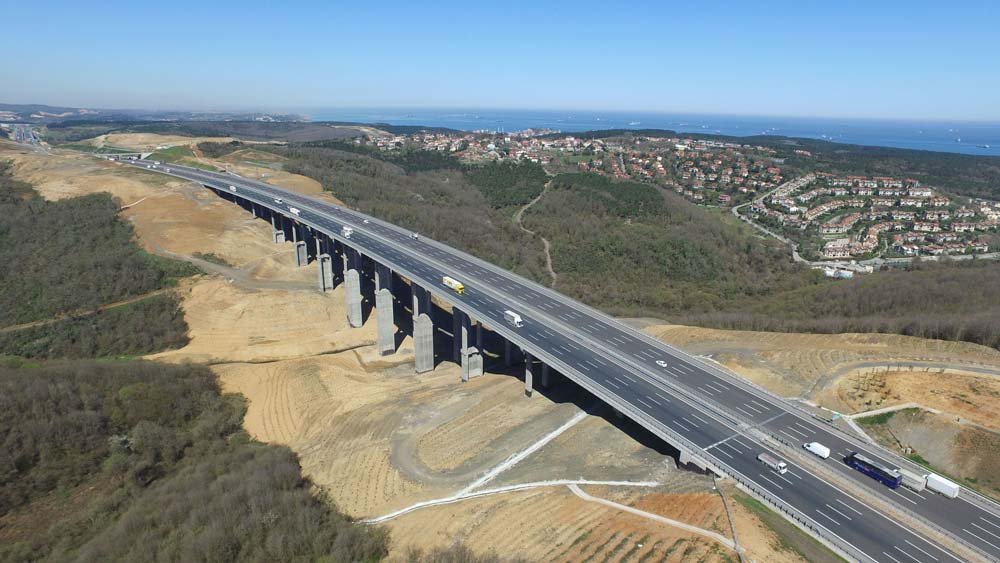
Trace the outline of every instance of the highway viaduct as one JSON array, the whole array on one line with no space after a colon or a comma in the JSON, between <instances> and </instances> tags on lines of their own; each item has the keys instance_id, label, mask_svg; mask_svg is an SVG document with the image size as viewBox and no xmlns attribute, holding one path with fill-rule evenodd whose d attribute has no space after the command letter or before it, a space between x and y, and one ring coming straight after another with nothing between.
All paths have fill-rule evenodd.
<instances>
[{"instance_id":1,"label":"highway viaduct","mask_svg":"<svg viewBox=\"0 0 1000 563\"><path fill-rule=\"evenodd\" d=\"M447 246L366 215L247 178L175 165L135 161L128 164L199 183L272 225L274 243L291 243L297 266L315 263L318 289L325 292L343 284L349 325L359 328L368 317L375 316L379 353L390 354L397 348L398 327L411 327L417 373L433 370L437 357L460 363L463 381L484 373L484 327L503 341L497 359L506 365L523 364L525 393L530 397L536 383L544 387L558 374L583 388L678 450L680 462L727 477L850 560L935 562L970 560L1000 560L1000 511L994 503L964 488L959 499L947 499L939 495L887 489L839 461L851 451L860 451L887 464L914 469L912 463L813 418L789 403L710 363L692 357L566 297ZM836 454L824 463L801 452L800 443L813 440L829 445ZM789 461L789 473L780 475L756 460L765 451ZM440 282L445 275L463 281L466 290L460 295ZM521 328L505 323L504 310L518 311L524 322ZM442 350L438 331L450 334L451 350Z\"/></svg>"}]
</instances>

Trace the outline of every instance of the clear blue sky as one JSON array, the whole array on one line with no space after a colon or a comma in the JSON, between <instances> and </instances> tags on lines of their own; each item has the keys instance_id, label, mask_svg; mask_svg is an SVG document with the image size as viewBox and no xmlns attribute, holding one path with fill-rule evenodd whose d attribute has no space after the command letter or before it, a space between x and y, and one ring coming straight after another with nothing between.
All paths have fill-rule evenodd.
<instances>
[{"instance_id":1,"label":"clear blue sky","mask_svg":"<svg viewBox=\"0 0 1000 563\"><path fill-rule=\"evenodd\" d=\"M0 102L122 108L299 110L324 107L425 107L581 109L815 116L1000 120L1000 1L828 1L748 2L708 1L629 3L575 1L435 2L432 8L415 1L293 2L229 2L172 0L167 2L60 2L0 0L2 64L0 75Z\"/></svg>"}]
</instances>

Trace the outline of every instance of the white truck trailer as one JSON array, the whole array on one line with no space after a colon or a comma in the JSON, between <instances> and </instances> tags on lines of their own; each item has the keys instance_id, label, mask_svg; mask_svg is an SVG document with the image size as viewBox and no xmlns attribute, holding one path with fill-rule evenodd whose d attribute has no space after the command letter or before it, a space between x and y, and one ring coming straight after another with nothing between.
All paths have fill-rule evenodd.
<instances>
[{"instance_id":1,"label":"white truck trailer","mask_svg":"<svg viewBox=\"0 0 1000 563\"><path fill-rule=\"evenodd\" d=\"M762 452L757 457L758 460L778 473L783 474L787 472L787 463L766 452Z\"/></svg>"},{"instance_id":2,"label":"white truck trailer","mask_svg":"<svg viewBox=\"0 0 1000 563\"><path fill-rule=\"evenodd\" d=\"M342 229L341 233L344 238L348 238L349 239L353 233L353 228L347 226L343 226Z\"/></svg>"},{"instance_id":3,"label":"white truck trailer","mask_svg":"<svg viewBox=\"0 0 1000 563\"><path fill-rule=\"evenodd\" d=\"M926 487L931 490L950 498L955 498L958 496L961 489L960 485L953 482L938 475L931 473L926 476Z\"/></svg>"},{"instance_id":4,"label":"white truck trailer","mask_svg":"<svg viewBox=\"0 0 1000 563\"><path fill-rule=\"evenodd\" d=\"M507 323L516 328L520 328L524 326L523 321L519 314L510 310L504 310L504 318Z\"/></svg>"}]
</instances>

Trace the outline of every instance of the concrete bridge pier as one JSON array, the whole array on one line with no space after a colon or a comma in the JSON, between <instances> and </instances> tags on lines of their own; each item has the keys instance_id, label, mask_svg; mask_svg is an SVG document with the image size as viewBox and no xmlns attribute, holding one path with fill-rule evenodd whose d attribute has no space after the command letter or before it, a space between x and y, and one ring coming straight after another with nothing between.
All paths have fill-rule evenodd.
<instances>
[{"instance_id":1,"label":"concrete bridge pier","mask_svg":"<svg viewBox=\"0 0 1000 563\"><path fill-rule=\"evenodd\" d=\"M533 393L533 367L534 357L529 353L524 351L525 367L525 376L524 380L525 384L525 394L527 397L531 397Z\"/></svg>"},{"instance_id":2,"label":"concrete bridge pier","mask_svg":"<svg viewBox=\"0 0 1000 563\"><path fill-rule=\"evenodd\" d=\"M363 322L362 303L361 284L359 270L361 266L361 256L355 249L345 246L343 250L343 264L344 270L345 292L347 315L350 326L354 328L358 328L362 326Z\"/></svg>"},{"instance_id":3,"label":"concrete bridge pier","mask_svg":"<svg viewBox=\"0 0 1000 563\"><path fill-rule=\"evenodd\" d=\"M482 324L476 320L474 328L472 318L467 314L457 309L452 309L460 315L460 340L461 348L460 361L462 370L461 376L462 381L468 381L472 378L483 375L482 338Z\"/></svg>"},{"instance_id":4,"label":"concrete bridge pier","mask_svg":"<svg viewBox=\"0 0 1000 563\"><path fill-rule=\"evenodd\" d=\"M295 243L295 252L296 266L301 267L307 265L308 261L308 255L307 246L306 242L300 240Z\"/></svg>"},{"instance_id":5,"label":"concrete bridge pier","mask_svg":"<svg viewBox=\"0 0 1000 563\"><path fill-rule=\"evenodd\" d=\"M272 213L270 218L272 227L274 243L281 243L285 242L285 235L284 222L285 220L283 216L275 213Z\"/></svg>"},{"instance_id":6,"label":"concrete bridge pier","mask_svg":"<svg viewBox=\"0 0 1000 563\"><path fill-rule=\"evenodd\" d=\"M422 373L433 370L434 366L434 327L431 315L431 306L430 293L423 288L411 282L413 326L413 335L415 362L415 372Z\"/></svg>"},{"instance_id":7,"label":"concrete bridge pier","mask_svg":"<svg viewBox=\"0 0 1000 563\"><path fill-rule=\"evenodd\" d=\"M332 291L335 287L333 268L333 260L330 254L324 253L318 255L317 259L318 273L318 288L320 292Z\"/></svg>"},{"instance_id":8,"label":"concrete bridge pier","mask_svg":"<svg viewBox=\"0 0 1000 563\"><path fill-rule=\"evenodd\" d=\"M392 272L389 267L376 263L375 268L375 304L377 319L377 339L379 354L388 355L395 352L395 336L396 328L394 320L392 286Z\"/></svg>"},{"instance_id":9,"label":"concrete bridge pier","mask_svg":"<svg viewBox=\"0 0 1000 563\"><path fill-rule=\"evenodd\" d=\"M548 364L542 363L541 369L541 373L540 384L542 388L548 389L550 386L550 369Z\"/></svg>"}]
</instances>

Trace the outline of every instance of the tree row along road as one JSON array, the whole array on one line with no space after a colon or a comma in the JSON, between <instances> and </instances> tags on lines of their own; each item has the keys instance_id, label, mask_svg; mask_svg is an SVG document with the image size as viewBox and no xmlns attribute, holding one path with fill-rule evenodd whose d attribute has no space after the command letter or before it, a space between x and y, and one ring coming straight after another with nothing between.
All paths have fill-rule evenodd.
<instances>
[{"instance_id":1,"label":"tree row along road","mask_svg":"<svg viewBox=\"0 0 1000 563\"><path fill-rule=\"evenodd\" d=\"M539 352L549 364L660 437L686 448L736 479L773 504L787 507L820 535L865 560L951 561L960 559L876 510L866 501L867 495L924 519L954 540L976 547L984 558L1000 558L1000 549L982 529L1000 529L994 505L903 490L888 490L842 463L838 457L812 462L825 464L822 472L791 461L788 474L778 474L755 460L759 452L779 453L747 430L759 430L793 447L814 439L829 446L839 456L858 450L889 465L913 467L904 460L809 417L796 407L715 366L703 362L548 289L434 241L411 238L409 232L367 216L253 180L170 165L171 175L189 179L272 209L337 238L343 225L356 229L348 243L435 292L437 296L472 313L503 336ZM445 274L464 281L467 293L458 297L438 285ZM504 324L501 312L507 308L520 311L526 325L515 332ZM832 472L865 494L850 494L817 475ZM287 211L289 204L302 210L297 218ZM235 186L240 193L231 194L228 186Z\"/></svg>"}]
</instances>

